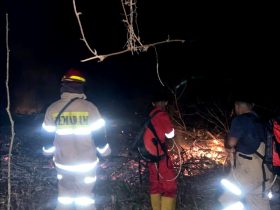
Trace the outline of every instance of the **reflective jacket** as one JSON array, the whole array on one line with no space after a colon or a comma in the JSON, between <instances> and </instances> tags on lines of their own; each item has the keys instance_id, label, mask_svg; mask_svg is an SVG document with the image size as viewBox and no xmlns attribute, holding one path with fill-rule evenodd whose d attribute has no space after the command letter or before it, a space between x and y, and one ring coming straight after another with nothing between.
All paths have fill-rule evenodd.
<instances>
[{"instance_id":1,"label":"reflective jacket","mask_svg":"<svg viewBox=\"0 0 280 210\"><path fill-rule=\"evenodd\" d=\"M83 94L68 93L66 92L61 95L61 99L55 102L49 106L46 112L44 121L43 128L49 132L55 132L54 147L55 145L54 160L56 167L67 170L88 170L94 167L98 160L96 154L96 148L92 139L92 132L102 128L105 124L96 106L92 103L86 100L86 96ZM55 126L55 121L58 114L69 101L76 97L80 98L73 101L63 112L60 116ZM78 167L73 167L71 166L80 166Z\"/></svg>"}]
</instances>

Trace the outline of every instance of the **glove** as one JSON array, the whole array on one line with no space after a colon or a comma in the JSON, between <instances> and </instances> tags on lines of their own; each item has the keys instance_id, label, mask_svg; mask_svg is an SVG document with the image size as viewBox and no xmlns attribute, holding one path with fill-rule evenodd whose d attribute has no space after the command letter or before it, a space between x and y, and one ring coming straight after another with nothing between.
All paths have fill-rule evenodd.
<instances>
[{"instance_id":1,"label":"glove","mask_svg":"<svg viewBox=\"0 0 280 210\"><path fill-rule=\"evenodd\" d=\"M111 153L111 149L108 143L102 148L97 147L97 150L99 154L103 157L106 157L110 155Z\"/></svg>"}]
</instances>

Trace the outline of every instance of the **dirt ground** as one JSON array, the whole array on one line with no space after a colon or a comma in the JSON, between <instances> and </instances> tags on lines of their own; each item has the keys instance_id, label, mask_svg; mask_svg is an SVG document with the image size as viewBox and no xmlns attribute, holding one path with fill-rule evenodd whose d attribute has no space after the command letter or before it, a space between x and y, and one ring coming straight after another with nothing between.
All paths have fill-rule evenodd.
<instances>
[{"instance_id":1,"label":"dirt ground","mask_svg":"<svg viewBox=\"0 0 280 210\"><path fill-rule=\"evenodd\" d=\"M108 136L113 152L110 158L105 159L101 161L98 170L98 180L95 187L95 193L97 210L146 210L151 209L149 201L148 186L148 171L142 166L142 183L140 183L140 177L138 167L138 161L136 157L129 153L128 147L134 137L132 124L127 124L117 120L112 120L108 125ZM57 186L56 172L51 159L43 156L41 150L44 143L44 135L41 131L39 120L38 119L29 124L23 123L18 123L16 127L16 135L14 144L12 166L12 209L19 210L53 210L56 204ZM195 176L188 176L184 175L184 171L188 169L188 165L184 165L182 170L178 178L178 187L177 210L219 210L217 198L221 192L219 185L219 181L226 172L225 168L221 165L217 165L212 167ZM9 128L2 126L0 138L2 143L1 152L1 168L0 191L0 209L6 209L7 181L7 150L9 146L9 140L8 136ZM275 199L272 203L272 208L276 210L280 209L276 201L279 200L279 194L275 195ZM24 122L25 119L19 118L19 122ZM279 192L279 188L274 190Z\"/></svg>"}]
</instances>

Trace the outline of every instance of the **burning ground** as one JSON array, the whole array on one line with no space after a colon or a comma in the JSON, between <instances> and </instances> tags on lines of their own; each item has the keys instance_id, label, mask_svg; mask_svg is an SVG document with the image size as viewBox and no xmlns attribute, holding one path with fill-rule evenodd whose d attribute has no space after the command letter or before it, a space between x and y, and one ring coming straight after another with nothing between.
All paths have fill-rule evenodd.
<instances>
[{"instance_id":1,"label":"burning ground","mask_svg":"<svg viewBox=\"0 0 280 210\"><path fill-rule=\"evenodd\" d=\"M183 129L178 125L176 129L177 135L175 139L175 144L171 142L168 144L172 154L171 158L175 164L178 175L178 186L177 209L195 210L199 209L204 210L218 209L217 197L221 191L219 184L220 178L228 171L226 154L223 149L223 145L222 134L213 134L206 130L189 128ZM98 180L95 187L97 207L98 210L145 210L151 209L149 202L148 185L148 174L144 162L140 162L142 166L139 168L139 162L136 154L130 152L129 147L133 141L139 126L135 125L135 121L130 119L116 120L108 121L108 137L113 149L113 153L110 158L101 160L98 170ZM12 209L25 210L49 210L54 209L57 195L57 185L56 172L51 159L43 156L41 150L44 143L44 134L39 127L43 119L41 115L35 115L31 116L16 116L16 136L14 144L12 166ZM7 188L7 162L8 158L7 154L9 145L8 127L1 126L1 152L0 209L5 209ZM181 155L178 155L178 150Z\"/></svg>"}]
</instances>

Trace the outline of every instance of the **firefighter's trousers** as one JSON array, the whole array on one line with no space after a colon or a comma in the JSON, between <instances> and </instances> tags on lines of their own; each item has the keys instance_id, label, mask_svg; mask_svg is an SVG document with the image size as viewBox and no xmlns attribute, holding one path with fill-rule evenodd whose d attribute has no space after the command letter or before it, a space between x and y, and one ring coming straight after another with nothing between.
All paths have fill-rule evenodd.
<instances>
[{"instance_id":1,"label":"firefighter's trousers","mask_svg":"<svg viewBox=\"0 0 280 210\"><path fill-rule=\"evenodd\" d=\"M267 196L268 190L270 184L272 179L272 175L264 164L267 181L265 183L266 190L263 194L263 178L262 159L255 154L250 155L244 154L237 152L236 157L236 167L233 167L227 179L234 184L240 188L243 196L238 196L226 190L223 195L219 199L220 203L225 207L229 206L234 203L240 201L244 204L246 210L270 210L269 200ZM258 152L264 156L265 145L262 143L258 149Z\"/></svg>"},{"instance_id":2,"label":"firefighter's trousers","mask_svg":"<svg viewBox=\"0 0 280 210\"><path fill-rule=\"evenodd\" d=\"M159 194L166 197L176 197L176 194L177 188L175 176L176 176L171 159L170 161L169 157L167 161L166 158L157 163L149 163L148 166L149 172L150 190L150 194Z\"/></svg>"},{"instance_id":3,"label":"firefighter's trousers","mask_svg":"<svg viewBox=\"0 0 280 210\"><path fill-rule=\"evenodd\" d=\"M58 197L56 210L95 210L95 202L93 196L93 189L96 179L96 174L95 169L89 172L83 173L78 173L68 172L61 170L57 169L58 175Z\"/></svg>"}]
</instances>

